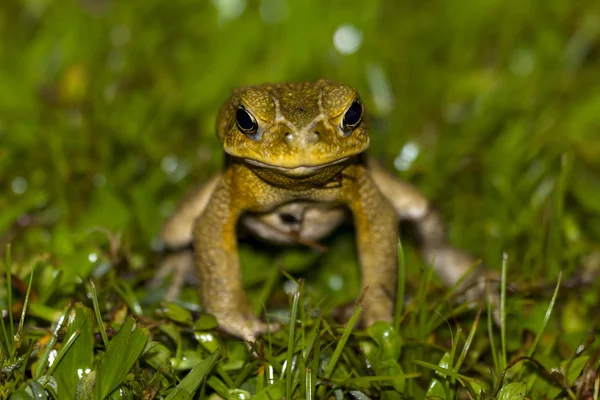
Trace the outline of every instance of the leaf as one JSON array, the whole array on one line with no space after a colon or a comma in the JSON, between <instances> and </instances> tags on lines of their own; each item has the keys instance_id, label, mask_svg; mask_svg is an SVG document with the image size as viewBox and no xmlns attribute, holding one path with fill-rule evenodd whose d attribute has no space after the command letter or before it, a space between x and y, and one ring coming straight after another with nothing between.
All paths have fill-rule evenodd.
<instances>
[{"instance_id":1,"label":"leaf","mask_svg":"<svg viewBox=\"0 0 600 400\"><path fill-rule=\"evenodd\" d=\"M517 400L524 399L527 392L527 385L523 382L513 382L515 383L510 383L502 387L498 395L498 400Z\"/></svg>"},{"instance_id":2,"label":"leaf","mask_svg":"<svg viewBox=\"0 0 600 400\"><path fill-rule=\"evenodd\" d=\"M173 391L167 396L165 400L183 399L187 397L182 397L186 392L189 396L187 398L193 396L200 385L211 370L220 354L220 350L216 350L212 355L198 363L184 378L177 387L177 391Z\"/></svg>"},{"instance_id":3,"label":"leaf","mask_svg":"<svg viewBox=\"0 0 600 400\"><path fill-rule=\"evenodd\" d=\"M215 376L214 375L210 377L209 377L207 381L207 382L218 394L224 398L229 398L229 389L225 383Z\"/></svg>"},{"instance_id":4,"label":"leaf","mask_svg":"<svg viewBox=\"0 0 600 400\"><path fill-rule=\"evenodd\" d=\"M174 388L169 394L166 398L165 400L191 400L192 398L190 394L184 390L178 388Z\"/></svg>"},{"instance_id":5,"label":"leaf","mask_svg":"<svg viewBox=\"0 0 600 400\"><path fill-rule=\"evenodd\" d=\"M174 303L168 303L163 307L162 307L160 311L163 316L175 322L187 325L191 324L193 320L191 313L187 310L180 306Z\"/></svg>"},{"instance_id":6,"label":"leaf","mask_svg":"<svg viewBox=\"0 0 600 400\"><path fill-rule=\"evenodd\" d=\"M146 344L143 354L144 361L154 368L158 370L159 368L163 369L169 365L171 355L171 351L163 344L155 341L151 341Z\"/></svg>"},{"instance_id":7,"label":"leaf","mask_svg":"<svg viewBox=\"0 0 600 400\"><path fill-rule=\"evenodd\" d=\"M73 316L69 318L65 337L69 337L79 331L79 335L61 359L56 367L52 376L56 380L58 398L62 399L75 399L76 390L80 380L90 371L93 365L94 349L94 342L93 325L94 319L92 310L84 306L80 303L76 303L72 312Z\"/></svg>"},{"instance_id":8,"label":"leaf","mask_svg":"<svg viewBox=\"0 0 600 400\"><path fill-rule=\"evenodd\" d=\"M148 334L146 330L137 328L134 319L129 317L107 347L105 355L101 362L96 378L96 382L94 396L97 400L103 399L120 385L127 375L141 354L148 339Z\"/></svg>"},{"instance_id":9,"label":"leaf","mask_svg":"<svg viewBox=\"0 0 600 400\"><path fill-rule=\"evenodd\" d=\"M285 381L281 380L272 385L267 386L253 397L254 400L273 400L278 399L276 400L282 399L285 395Z\"/></svg>"},{"instance_id":10,"label":"leaf","mask_svg":"<svg viewBox=\"0 0 600 400\"><path fill-rule=\"evenodd\" d=\"M399 376L404 375L404 371L398 361L400 357L402 345L402 340L393 327L388 323L382 322L378 322L367 329L367 332L377 345L377 351L368 354L368 358L372 365L376 375L389 376ZM405 379L397 379L392 381L392 385L397 392L404 392Z\"/></svg>"},{"instance_id":11,"label":"leaf","mask_svg":"<svg viewBox=\"0 0 600 400\"><path fill-rule=\"evenodd\" d=\"M45 390L50 393L53 397L54 398L58 398L57 389L57 385L56 381L52 376L48 377L49 376L45 375L36 380L38 381L37 382L44 387Z\"/></svg>"},{"instance_id":12,"label":"leaf","mask_svg":"<svg viewBox=\"0 0 600 400\"><path fill-rule=\"evenodd\" d=\"M10 400L34 400L34 398L32 395L28 393L24 390L20 390L15 392L11 395Z\"/></svg>"},{"instance_id":13,"label":"leaf","mask_svg":"<svg viewBox=\"0 0 600 400\"><path fill-rule=\"evenodd\" d=\"M199 315L194 324L194 330L205 331L213 329L217 327L218 323L215 317L211 314L204 313Z\"/></svg>"},{"instance_id":14,"label":"leaf","mask_svg":"<svg viewBox=\"0 0 600 400\"><path fill-rule=\"evenodd\" d=\"M447 399L451 398L448 388L448 382L446 378L446 375L436 371L430 383L426 396L428 398L434 398ZM437 366L441 367L445 369L449 368L450 360L450 354L447 352L445 352Z\"/></svg>"},{"instance_id":15,"label":"leaf","mask_svg":"<svg viewBox=\"0 0 600 400\"><path fill-rule=\"evenodd\" d=\"M36 400L47 400L48 398L48 394L44 389L42 385L36 381L30 381L28 387L24 390L29 394L31 394L32 398Z\"/></svg>"},{"instance_id":16,"label":"leaf","mask_svg":"<svg viewBox=\"0 0 600 400\"><path fill-rule=\"evenodd\" d=\"M573 384L576 379L578 378L589 359L589 356L581 356L574 359L569 366L567 361L561 363L562 370L565 371L568 365L568 370L567 376L569 384Z\"/></svg>"}]
</instances>

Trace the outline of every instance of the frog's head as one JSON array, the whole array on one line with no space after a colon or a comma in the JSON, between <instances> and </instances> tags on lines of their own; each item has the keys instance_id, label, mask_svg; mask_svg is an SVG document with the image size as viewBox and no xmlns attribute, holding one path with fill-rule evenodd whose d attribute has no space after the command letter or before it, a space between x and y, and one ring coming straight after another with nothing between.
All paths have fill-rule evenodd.
<instances>
[{"instance_id":1,"label":"frog's head","mask_svg":"<svg viewBox=\"0 0 600 400\"><path fill-rule=\"evenodd\" d=\"M237 89L221 109L217 123L217 132L226 153L241 160L252 167L265 168L290 176L310 176L329 166L340 164L365 151L369 146L369 138L363 118L364 109L356 90L349 86L321 80L316 82L252 86Z\"/></svg>"}]
</instances>

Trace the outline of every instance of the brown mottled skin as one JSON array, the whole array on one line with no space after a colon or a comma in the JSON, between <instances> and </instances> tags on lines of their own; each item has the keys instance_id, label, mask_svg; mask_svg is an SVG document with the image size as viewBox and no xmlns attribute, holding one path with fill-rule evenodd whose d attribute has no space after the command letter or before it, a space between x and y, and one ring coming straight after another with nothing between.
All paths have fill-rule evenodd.
<instances>
[{"instance_id":1,"label":"brown mottled skin","mask_svg":"<svg viewBox=\"0 0 600 400\"><path fill-rule=\"evenodd\" d=\"M363 287L368 287L364 301L362 320L367 325L392 319L397 277L398 220L405 219L415 221L423 254L446 283L453 284L475 263L473 258L447 244L441 219L429 206L427 199L412 186L397 179L364 155L370 143L357 91L349 86L320 80L312 83L265 85L241 88L235 91L219 112L217 132L227 157L225 169L204 185L192 191L181 203L178 209L163 227L162 237L167 246L175 248L188 244L193 240L200 281L201 298L205 309L216 316L221 330L251 341L269 327L253 314L241 281L236 228L240 219L245 228L261 238L280 244L315 242L329 233L351 213L356 228L358 251L362 271ZM183 255L179 263L190 263L189 255Z\"/></svg>"}]
</instances>

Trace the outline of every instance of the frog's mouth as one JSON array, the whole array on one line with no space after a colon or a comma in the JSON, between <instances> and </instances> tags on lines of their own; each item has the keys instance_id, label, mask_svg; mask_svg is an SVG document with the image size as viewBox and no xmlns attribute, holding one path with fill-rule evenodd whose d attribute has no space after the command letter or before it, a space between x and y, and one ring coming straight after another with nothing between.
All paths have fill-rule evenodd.
<instances>
[{"instance_id":1,"label":"frog's mouth","mask_svg":"<svg viewBox=\"0 0 600 400\"><path fill-rule=\"evenodd\" d=\"M263 163L263 162L248 158L244 158L244 162L252 166L262 168L273 170L292 177L306 177L314 175L329 167L341 164L349 160L352 157L345 157L334 161L316 165L303 165L288 167L281 166Z\"/></svg>"}]
</instances>

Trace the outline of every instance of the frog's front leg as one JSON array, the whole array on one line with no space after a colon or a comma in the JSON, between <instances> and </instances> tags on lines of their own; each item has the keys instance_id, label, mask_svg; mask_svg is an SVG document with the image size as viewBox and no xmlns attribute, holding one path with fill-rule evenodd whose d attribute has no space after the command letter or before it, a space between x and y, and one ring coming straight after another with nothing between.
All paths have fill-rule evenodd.
<instances>
[{"instance_id":1,"label":"frog's front leg","mask_svg":"<svg viewBox=\"0 0 600 400\"><path fill-rule=\"evenodd\" d=\"M253 314L250 301L243 289L239 261L236 231L236 223L243 209L240 198L234 198L230 184L225 184L224 179L217 185L205 210L197 219L194 230L194 241L197 263L199 268L201 297L205 310L215 316L221 330L249 341L255 340L256 336L270 329L277 330L277 324L269 325L262 322Z\"/></svg>"},{"instance_id":2,"label":"frog's front leg","mask_svg":"<svg viewBox=\"0 0 600 400\"><path fill-rule=\"evenodd\" d=\"M195 270L195 265L193 251L187 247L193 242L193 229L196 219L206 208L216 184L220 181L221 174L217 174L207 182L192 189L186 195L179 203L175 211L163 224L160 234L162 241L169 252L161 262L155 275L149 284L150 289L160 287L165 279L172 275L164 300L168 302L177 299L181 289Z\"/></svg>"},{"instance_id":3,"label":"frog's front leg","mask_svg":"<svg viewBox=\"0 0 600 400\"><path fill-rule=\"evenodd\" d=\"M350 207L353 213L357 234L357 243L363 278L363 286L366 290L362 319L367 326L371 325L377 321L392 321L397 279L397 253L398 225L393 207L381 194L365 170L359 169L356 190L350 202Z\"/></svg>"}]
</instances>

